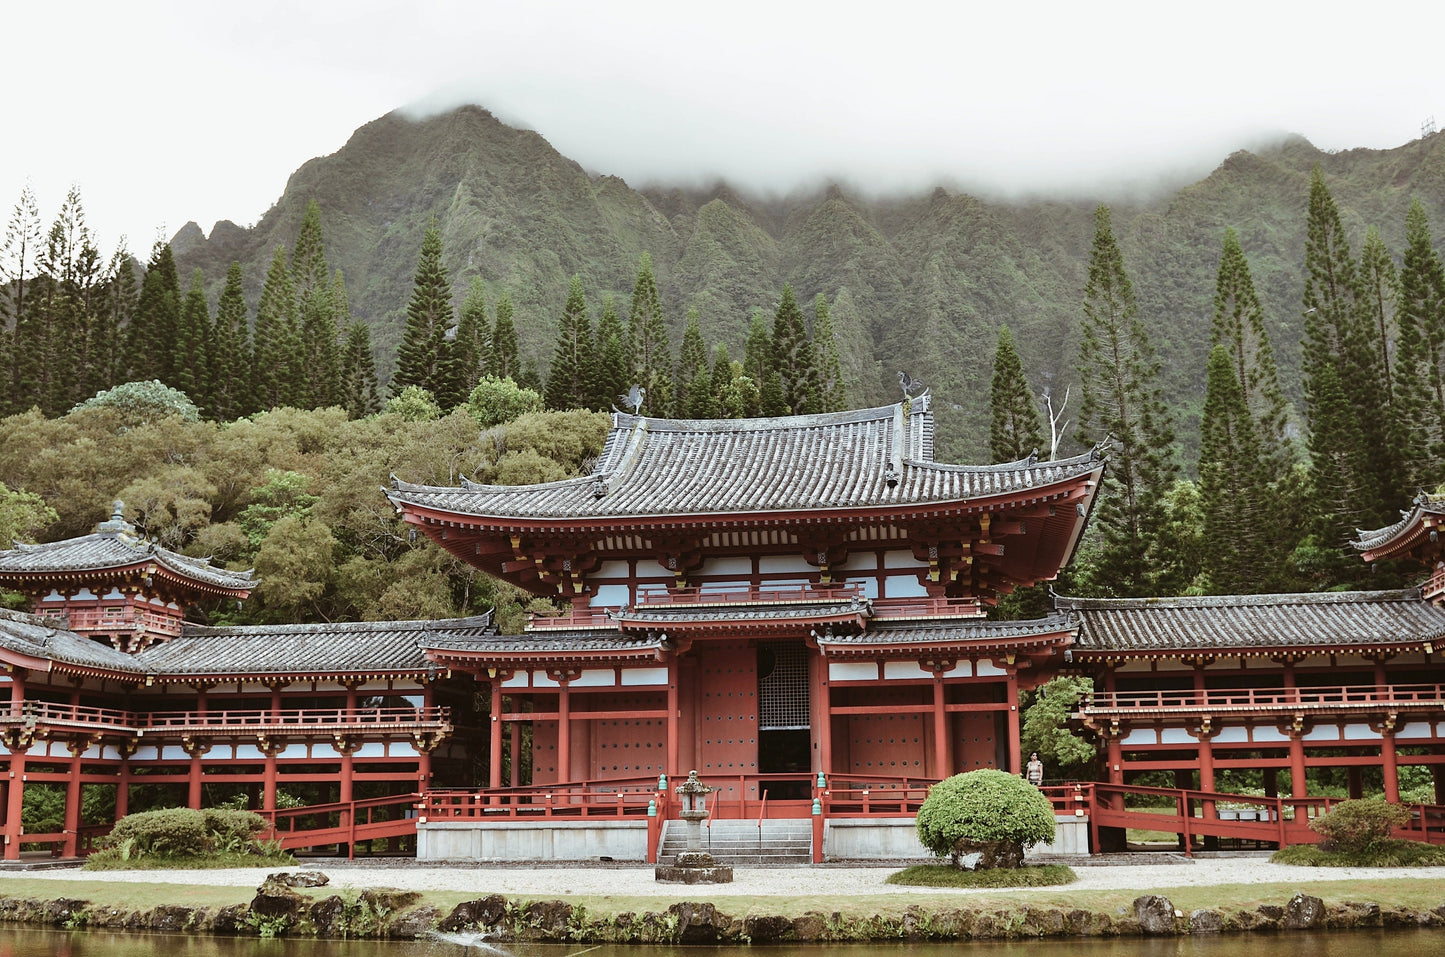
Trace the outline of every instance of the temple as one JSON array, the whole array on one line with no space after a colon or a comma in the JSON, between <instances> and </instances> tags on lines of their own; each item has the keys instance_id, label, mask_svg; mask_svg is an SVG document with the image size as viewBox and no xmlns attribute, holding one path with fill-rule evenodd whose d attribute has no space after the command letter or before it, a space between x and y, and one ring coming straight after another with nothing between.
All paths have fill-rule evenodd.
<instances>
[{"instance_id":1,"label":"temple","mask_svg":"<svg viewBox=\"0 0 1445 957\"><path fill-rule=\"evenodd\" d=\"M1096 691L1078 704L1074 726L1099 748L1101 776L1059 796L1060 821L1093 822L1084 849L1108 847L1127 822L1084 802L1086 786L1125 788L1148 782L1212 795L1226 770L1261 769L1266 800L1311 800L1310 778L1340 774L1351 794L1376 786L1399 801L1402 775L1432 774L1439 802L1445 749L1440 653L1445 617L1426 591L1121 600L1057 597L1054 613L1031 621L990 621L987 611L1012 590L1053 580L1075 552L1101 487L1105 454L979 467L936 463L928 394L878 409L770 419L677 421L617 412L601 455L584 477L530 486L421 487L395 478L384 492L402 519L461 560L553 603L519 635L500 634L491 619L207 627L184 620L188 607L206 598L245 599L255 580L141 541L119 513L84 538L0 552L0 587L24 592L33 614L0 612L0 656L11 698L0 723L9 763L3 806L6 857L38 844L76 855L114 819L83 820L83 788L114 787L114 816L126 813L132 788L164 789L165 803L195 806L240 799L282 823L287 787L319 795L312 845L411 834L421 857L656 859L672 811L665 783L697 769L721 818L766 819L812 818L811 859L899 855L922 789L945 775L987 766L1020 772L1020 697L1060 674L1092 678ZM1424 500L1397 526L1360 535L1363 556L1439 561L1433 526L1445 508ZM64 827L25 834L21 814L26 787L65 789Z\"/></svg>"}]
</instances>

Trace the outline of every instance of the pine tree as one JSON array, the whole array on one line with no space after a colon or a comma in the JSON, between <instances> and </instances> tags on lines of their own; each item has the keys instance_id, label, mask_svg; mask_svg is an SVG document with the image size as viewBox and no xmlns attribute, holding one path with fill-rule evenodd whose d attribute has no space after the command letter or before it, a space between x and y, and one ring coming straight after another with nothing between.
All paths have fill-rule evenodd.
<instances>
[{"instance_id":1,"label":"pine tree","mask_svg":"<svg viewBox=\"0 0 1445 957\"><path fill-rule=\"evenodd\" d=\"M991 388L991 413L990 452L993 463L1004 463L1022 460L1045 446L1037 404L1031 393L1008 326L999 328Z\"/></svg>"},{"instance_id":2,"label":"pine tree","mask_svg":"<svg viewBox=\"0 0 1445 957\"><path fill-rule=\"evenodd\" d=\"M633 380L645 389L645 408L650 415L664 417L671 414L673 402L672 389L673 375L670 342L657 288L650 254L642 254L634 287L628 319L628 328L632 357Z\"/></svg>"},{"instance_id":3,"label":"pine tree","mask_svg":"<svg viewBox=\"0 0 1445 957\"><path fill-rule=\"evenodd\" d=\"M593 395L593 344L583 285L580 276L574 275L570 282L569 293L558 323L558 334L550 372L543 398L548 408L558 410L589 408Z\"/></svg>"},{"instance_id":4,"label":"pine tree","mask_svg":"<svg viewBox=\"0 0 1445 957\"><path fill-rule=\"evenodd\" d=\"M298 389L301 407L322 408L339 403L338 328L332 278L324 253L324 243L319 204L312 198L307 204L292 256L290 272L296 298L296 313L300 342L303 380Z\"/></svg>"},{"instance_id":5,"label":"pine tree","mask_svg":"<svg viewBox=\"0 0 1445 957\"><path fill-rule=\"evenodd\" d=\"M1216 343L1210 353L1199 459L1199 492L1203 513L1203 571L1214 593L1254 593L1269 590L1281 566L1276 549L1271 547L1272 500L1255 432L1255 424L1238 379L1236 358L1226 343Z\"/></svg>"},{"instance_id":6,"label":"pine tree","mask_svg":"<svg viewBox=\"0 0 1445 957\"><path fill-rule=\"evenodd\" d=\"M442 260L442 244L438 226L434 219L425 232L407 312L406 326L398 353L397 368L392 381L392 392L397 394L407 385L416 385L434 394L444 409L452 407L440 402L439 389L455 391L456 383L449 381L454 371L448 361L447 334L453 319L449 281Z\"/></svg>"},{"instance_id":7,"label":"pine tree","mask_svg":"<svg viewBox=\"0 0 1445 957\"><path fill-rule=\"evenodd\" d=\"M208 356L210 388L210 416L216 420L224 422L236 419L250 409L248 373L252 366L247 313L242 286L243 274L239 262L232 262L227 272L226 281L218 302Z\"/></svg>"},{"instance_id":8,"label":"pine tree","mask_svg":"<svg viewBox=\"0 0 1445 957\"><path fill-rule=\"evenodd\" d=\"M285 248L278 245L275 249L258 304L254 323L251 407L253 411L264 411L289 404L294 385L286 380L289 372L296 362L301 347L295 333L295 299L291 283Z\"/></svg>"},{"instance_id":9,"label":"pine tree","mask_svg":"<svg viewBox=\"0 0 1445 957\"><path fill-rule=\"evenodd\" d=\"M460 310L456 337L453 345L457 361L457 368L463 392L468 395L486 372L490 343L490 326L487 314L484 281L479 277L472 277Z\"/></svg>"},{"instance_id":10,"label":"pine tree","mask_svg":"<svg viewBox=\"0 0 1445 957\"><path fill-rule=\"evenodd\" d=\"M348 332L342 354L342 404L351 418L355 419L377 412L380 408L377 379L369 332L363 323L353 322L348 325Z\"/></svg>"},{"instance_id":11,"label":"pine tree","mask_svg":"<svg viewBox=\"0 0 1445 957\"><path fill-rule=\"evenodd\" d=\"M775 316L772 340L773 366L780 379L784 407L790 414L811 414L821 410L819 379L812 341L808 337L802 313L798 307L790 285L785 285Z\"/></svg>"},{"instance_id":12,"label":"pine tree","mask_svg":"<svg viewBox=\"0 0 1445 957\"><path fill-rule=\"evenodd\" d=\"M745 373L761 388L773 370L772 337L768 329L766 316L762 309L756 307L751 314L749 333L745 343L743 364Z\"/></svg>"},{"instance_id":13,"label":"pine tree","mask_svg":"<svg viewBox=\"0 0 1445 957\"><path fill-rule=\"evenodd\" d=\"M1277 367L1249 266L1236 233L1232 228L1225 231L1221 260L1217 275L1210 346L1225 345L1240 394L1250 413L1262 463L1269 482L1279 482L1292 457L1286 436L1288 405L1280 386Z\"/></svg>"},{"instance_id":14,"label":"pine tree","mask_svg":"<svg viewBox=\"0 0 1445 957\"><path fill-rule=\"evenodd\" d=\"M102 305L105 315L104 321L99 323L94 353L96 366L95 392L104 391L121 383L125 369L122 354L122 341L131 323L138 295L138 288L130 254L122 239L107 265Z\"/></svg>"},{"instance_id":15,"label":"pine tree","mask_svg":"<svg viewBox=\"0 0 1445 957\"><path fill-rule=\"evenodd\" d=\"M618 314L615 302L610 295L605 295L603 302L602 313L597 326L597 360L594 366L594 408L605 410L617 406L621 406L630 386L630 369L626 356L626 330Z\"/></svg>"},{"instance_id":16,"label":"pine tree","mask_svg":"<svg viewBox=\"0 0 1445 957\"><path fill-rule=\"evenodd\" d=\"M1349 528L1347 537L1324 544L1329 548L1343 548L1356 527L1377 527L1384 524L1390 510L1381 503L1396 500L1402 490L1384 487L1396 470L1391 438L1399 431L1389 423L1379 358L1363 308L1359 277L1339 215L1317 166L1311 177L1305 268L1306 280L1303 301L1305 328L1302 367L1311 431L1312 475L1318 497L1346 510L1325 521L1336 532ZM1358 449L1331 448L1328 442L1347 440L1365 443ZM1359 474L1345 475L1336 470L1343 465L1363 469ZM1362 426L1367 417L1383 426L1366 431ZM1323 397L1326 379L1331 390L1339 388L1339 396Z\"/></svg>"},{"instance_id":17,"label":"pine tree","mask_svg":"<svg viewBox=\"0 0 1445 957\"><path fill-rule=\"evenodd\" d=\"M495 321L491 338L488 361L488 375L501 379L512 377L515 381L522 371L519 356L518 338L513 321L513 308L509 293L503 293L496 306Z\"/></svg>"},{"instance_id":18,"label":"pine tree","mask_svg":"<svg viewBox=\"0 0 1445 957\"><path fill-rule=\"evenodd\" d=\"M1164 546L1159 537L1165 519L1163 500L1175 477L1174 438L1160 394L1158 366L1144 325L1138 317L1137 301L1113 233L1109 207L1099 206L1095 215L1095 232L1084 295L1080 351L1081 401L1078 437L1091 445L1111 437L1112 449L1096 520L1102 542L1095 577L1117 596L1142 596L1151 590L1151 567L1162 564L1154 553Z\"/></svg>"},{"instance_id":19,"label":"pine tree","mask_svg":"<svg viewBox=\"0 0 1445 957\"><path fill-rule=\"evenodd\" d=\"M848 407L848 392L843 373L840 352L827 300L820 292L815 299L814 338L819 383L821 412L842 411Z\"/></svg>"},{"instance_id":20,"label":"pine tree","mask_svg":"<svg viewBox=\"0 0 1445 957\"><path fill-rule=\"evenodd\" d=\"M716 417L716 402L711 389L711 370L708 359L708 350L700 329L700 321L697 310L693 308L688 311L679 357L677 381L675 390L677 413L680 417L703 419Z\"/></svg>"},{"instance_id":21,"label":"pine tree","mask_svg":"<svg viewBox=\"0 0 1445 957\"><path fill-rule=\"evenodd\" d=\"M78 187L71 187L39 251L33 296L38 321L25 331L34 337L24 346L25 355L42 360L33 378L40 407L48 415L59 415L90 394L92 368L91 355L96 312L100 307L99 287L102 281L101 259L87 228Z\"/></svg>"},{"instance_id":22,"label":"pine tree","mask_svg":"<svg viewBox=\"0 0 1445 957\"><path fill-rule=\"evenodd\" d=\"M178 335L173 345L174 357L173 387L185 393L198 407L207 418L215 418L208 363L208 352L213 333L202 271L197 267L193 272L190 287L183 302Z\"/></svg>"},{"instance_id":23,"label":"pine tree","mask_svg":"<svg viewBox=\"0 0 1445 957\"><path fill-rule=\"evenodd\" d=\"M1445 479L1445 270L1432 242L1425 210L1417 199L1411 204L1406 221L1406 247L1399 276L1399 296L1396 314L1399 331L1399 353L1394 372L1395 391L1400 408L1400 446L1406 465L1405 488L1432 488Z\"/></svg>"},{"instance_id":24,"label":"pine tree","mask_svg":"<svg viewBox=\"0 0 1445 957\"><path fill-rule=\"evenodd\" d=\"M29 301L42 234L42 227L33 190L26 184L7 224L3 247L0 251L0 296L4 297L4 309L0 313L0 330L8 323L12 326L9 342L10 361L0 370L0 380L8 387L0 391L0 411L7 414L28 409L38 398L34 379L39 373L29 365L44 358L26 355L26 330L36 323Z\"/></svg>"},{"instance_id":25,"label":"pine tree","mask_svg":"<svg viewBox=\"0 0 1445 957\"><path fill-rule=\"evenodd\" d=\"M178 337L182 297L173 252L168 244L157 241L145 271L126 342L126 351L130 364L127 378L133 381L156 379L172 386L174 366L172 346Z\"/></svg>"}]
</instances>

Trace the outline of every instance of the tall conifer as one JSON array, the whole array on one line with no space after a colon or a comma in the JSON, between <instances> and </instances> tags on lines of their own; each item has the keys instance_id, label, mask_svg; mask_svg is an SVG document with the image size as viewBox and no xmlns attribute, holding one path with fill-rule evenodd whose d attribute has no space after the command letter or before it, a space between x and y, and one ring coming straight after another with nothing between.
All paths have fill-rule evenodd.
<instances>
[{"instance_id":1,"label":"tall conifer","mask_svg":"<svg viewBox=\"0 0 1445 957\"><path fill-rule=\"evenodd\" d=\"M131 380L158 379L173 386L174 356L173 345L178 337L182 297L174 257L170 245L157 240L142 281L126 343L126 353L130 364L127 378Z\"/></svg>"},{"instance_id":2,"label":"tall conifer","mask_svg":"<svg viewBox=\"0 0 1445 957\"><path fill-rule=\"evenodd\" d=\"M598 323L596 337L597 359L594 369L594 407L605 411L613 406L621 407L630 386L630 370L626 357L626 330L618 314L615 301L610 294L604 296L601 316Z\"/></svg>"},{"instance_id":3,"label":"tall conifer","mask_svg":"<svg viewBox=\"0 0 1445 957\"><path fill-rule=\"evenodd\" d=\"M486 371L491 334L486 305L485 285L481 277L472 277L460 309L456 337L453 344L463 393L468 397Z\"/></svg>"},{"instance_id":4,"label":"tall conifer","mask_svg":"<svg viewBox=\"0 0 1445 957\"><path fill-rule=\"evenodd\" d=\"M0 412L13 413L29 408L38 399L35 383L30 380L39 373L29 365L38 358L27 356L23 344L27 327L34 324L29 301L42 235L42 226L33 190L26 184L7 224L3 245L0 249L0 292L5 307L0 313L0 329L8 324L13 328L9 337L10 360L0 371L0 381L8 387L0 391Z\"/></svg>"},{"instance_id":5,"label":"tall conifer","mask_svg":"<svg viewBox=\"0 0 1445 957\"><path fill-rule=\"evenodd\" d=\"M1163 500L1175 477L1174 438L1160 394L1157 363L1145 326L1139 318L1136 299L1113 234L1109 207L1099 206L1095 216L1095 232L1084 295L1080 351L1081 401L1078 437L1091 445L1111 437L1112 449L1096 520L1103 541L1095 572L1099 586L1119 596L1140 596L1151 591L1151 568L1163 564L1154 553L1161 549L1160 532L1165 519Z\"/></svg>"},{"instance_id":6,"label":"tall conifer","mask_svg":"<svg viewBox=\"0 0 1445 957\"><path fill-rule=\"evenodd\" d=\"M1399 277L1399 297L1396 315L1399 329L1399 352L1395 370L1395 390L1400 407L1400 445L1406 465L1406 491L1418 487L1432 488L1445 479L1445 270L1433 245L1425 210L1417 199L1410 205L1406 221L1406 245Z\"/></svg>"},{"instance_id":7,"label":"tall conifer","mask_svg":"<svg viewBox=\"0 0 1445 957\"><path fill-rule=\"evenodd\" d=\"M820 293L815 297L813 335L817 364L821 412L842 411L848 407L848 392L842 369L841 356L827 298Z\"/></svg>"},{"instance_id":8,"label":"tall conifer","mask_svg":"<svg viewBox=\"0 0 1445 957\"><path fill-rule=\"evenodd\" d=\"M352 418L358 418L377 412L380 407L377 379L369 332L364 323L350 322L341 358L342 378L341 386L342 404Z\"/></svg>"},{"instance_id":9,"label":"tall conifer","mask_svg":"<svg viewBox=\"0 0 1445 957\"><path fill-rule=\"evenodd\" d=\"M818 373L812 341L808 337L802 313L798 307L790 285L785 285L775 314L772 345L773 366L779 377L784 407L791 414L810 414L821 410Z\"/></svg>"},{"instance_id":10,"label":"tall conifer","mask_svg":"<svg viewBox=\"0 0 1445 957\"><path fill-rule=\"evenodd\" d=\"M999 328L991 387L991 417L990 448L991 460L995 463L1013 462L1025 458L1045 445L1037 403L1030 390L1009 328L1005 325Z\"/></svg>"},{"instance_id":11,"label":"tall conifer","mask_svg":"<svg viewBox=\"0 0 1445 957\"><path fill-rule=\"evenodd\" d=\"M175 352L174 360L173 386L188 395L207 418L215 418L215 412L208 363L208 349L213 333L202 270L198 267L193 270L190 287L183 302L178 335L172 346Z\"/></svg>"},{"instance_id":12,"label":"tall conifer","mask_svg":"<svg viewBox=\"0 0 1445 957\"><path fill-rule=\"evenodd\" d=\"M338 323L333 295L334 283L324 253L324 241L319 204L314 198L307 203L292 255L290 271L296 299L296 313L302 362L302 382L298 390L301 405L308 408L321 408L339 403Z\"/></svg>"},{"instance_id":13,"label":"tall conifer","mask_svg":"<svg viewBox=\"0 0 1445 957\"><path fill-rule=\"evenodd\" d=\"M228 269L225 284L218 300L208 357L210 388L210 416L218 421L231 421L246 413L249 406L249 371L251 367L250 342L247 313L242 286L243 275L240 263L233 261Z\"/></svg>"},{"instance_id":14,"label":"tall conifer","mask_svg":"<svg viewBox=\"0 0 1445 957\"><path fill-rule=\"evenodd\" d=\"M548 408L560 410L588 408L593 397L593 344L583 285L580 276L574 275L570 282L568 296L558 323L558 334L544 397Z\"/></svg>"},{"instance_id":15,"label":"tall conifer","mask_svg":"<svg viewBox=\"0 0 1445 957\"><path fill-rule=\"evenodd\" d=\"M693 307L688 312L679 355L676 392L677 413L679 417L703 419L716 417L716 402L711 389L711 373L707 347L701 332L699 314Z\"/></svg>"},{"instance_id":16,"label":"tall conifer","mask_svg":"<svg viewBox=\"0 0 1445 957\"><path fill-rule=\"evenodd\" d=\"M289 404L294 391L293 384L287 381L290 369L296 364L300 348L295 332L295 302L285 247L278 245L267 273L257 308L253 336L253 358L251 382L251 405L255 411L263 411Z\"/></svg>"},{"instance_id":17,"label":"tall conifer","mask_svg":"<svg viewBox=\"0 0 1445 957\"><path fill-rule=\"evenodd\" d=\"M653 416L671 415L673 402L672 389L673 374L670 342L654 274L651 255L644 253L640 260L629 312L628 325L632 359L633 379L646 390L644 408Z\"/></svg>"},{"instance_id":18,"label":"tall conifer","mask_svg":"<svg viewBox=\"0 0 1445 957\"><path fill-rule=\"evenodd\" d=\"M413 285L413 291L407 307L405 328L398 354L397 368L392 381L392 392L399 393L405 386L416 385L433 393L451 386L447 337L453 319L449 281L442 260L442 242L437 224L434 219L425 232Z\"/></svg>"},{"instance_id":19,"label":"tall conifer","mask_svg":"<svg viewBox=\"0 0 1445 957\"><path fill-rule=\"evenodd\" d=\"M495 311L495 321L489 347L488 366L488 375L499 379L510 378L517 379L522 373L519 355L518 339L513 319L513 307L509 293L504 292L497 303Z\"/></svg>"},{"instance_id":20,"label":"tall conifer","mask_svg":"<svg viewBox=\"0 0 1445 957\"><path fill-rule=\"evenodd\" d=\"M1271 545L1271 499L1252 417L1237 376L1237 360L1226 343L1216 343L1210 353L1198 468L1200 502L1204 515L1203 542L1203 570L1215 593L1255 593L1268 590L1279 577L1280 563Z\"/></svg>"}]
</instances>

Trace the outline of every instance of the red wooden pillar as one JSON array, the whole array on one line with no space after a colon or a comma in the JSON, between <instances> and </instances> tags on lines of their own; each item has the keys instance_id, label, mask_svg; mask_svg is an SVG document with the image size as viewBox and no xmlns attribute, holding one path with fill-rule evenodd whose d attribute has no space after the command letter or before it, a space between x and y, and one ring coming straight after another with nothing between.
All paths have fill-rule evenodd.
<instances>
[{"instance_id":1,"label":"red wooden pillar","mask_svg":"<svg viewBox=\"0 0 1445 957\"><path fill-rule=\"evenodd\" d=\"M77 857L79 853L79 831L81 823L82 798L81 791L81 756L86 749L87 741L81 739L69 742L69 749L72 756L69 762L69 776L67 781L62 856L69 858Z\"/></svg>"},{"instance_id":2,"label":"red wooden pillar","mask_svg":"<svg viewBox=\"0 0 1445 957\"><path fill-rule=\"evenodd\" d=\"M203 776L202 755L209 749L203 748L197 740L186 749L191 754L188 782L188 796L187 807L200 810L202 802L202 788ZM205 724L204 717L207 713L207 701L206 686L196 686L197 697L196 702L196 710L201 719L200 723Z\"/></svg>"},{"instance_id":3,"label":"red wooden pillar","mask_svg":"<svg viewBox=\"0 0 1445 957\"><path fill-rule=\"evenodd\" d=\"M26 753L30 743L29 735L17 730L18 737L9 759L9 775L4 835L5 845L4 854L5 860L18 860L21 838ZM25 672L16 668L11 675L10 714L20 716L23 712L25 692Z\"/></svg>"},{"instance_id":4,"label":"red wooden pillar","mask_svg":"<svg viewBox=\"0 0 1445 957\"><path fill-rule=\"evenodd\" d=\"M1393 731L1384 731L1381 737L1382 764L1383 774L1383 788L1386 801L1396 803L1400 801L1398 775L1398 763L1395 738Z\"/></svg>"},{"instance_id":5,"label":"red wooden pillar","mask_svg":"<svg viewBox=\"0 0 1445 957\"><path fill-rule=\"evenodd\" d=\"M510 752L509 775L509 785L514 788L520 786L520 770L521 766L520 753L522 745L522 722L516 721L511 723L509 748Z\"/></svg>"},{"instance_id":6,"label":"red wooden pillar","mask_svg":"<svg viewBox=\"0 0 1445 957\"><path fill-rule=\"evenodd\" d=\"M1018 679L1016 669L1010 666L1007 683L1008 723L1008 759L1009 765L1007 769L1010 773L1019 774L1022 770L1021 740Z\"/></svg>"},{"instance_id":7,"label":"red wooden pillar","mask_svg":"<svg viewBox=\"0 0 1445 957\"><path fill-rule=\"evenodd\" d=\"M817 732L819 769L827 775L833 774L835 770L833 762L832 745L833 734L832 729L832 706L829 676L829 662L819 654L813 658L815 665L815 676L813 688L817 702L818 727Z\"/></svg>"},{"instance_id":8,"label":"red wooden pillar","mask_svg":"<svg viewBox=\"0 0 1445 957\"><path fill-rule=\"evenodd\" d=\"M128 814L128 789L130 780L129 767L130 755L124 746L121 751L122 758L117 778L114 816L117 821Z\"/></svg>"},{"instance_id":9,"label":"red wooden pillar","mask_svg":"<svg viewBox=\"0 0 1445 957\"><path fill-rule=\"evenodd\" d=\"M670 780L679 775L680 724L681 722L679 662L675 654L667 661L667 711L665 772Z\"/></svg>"},{"instance_id":10,"label":"red wooden pillar","mask_svg":"<svg viewBox=\"0 0 1445 957\"><path fill-rule=\"evenodd\" d=\"M500 677L493 675L490 679L490 727L489 750L489 788L500 788L502 777L502 723L500 717L502 710L502 690Z\"/></svg>"},{"instance_id":11,"label":"red wooden pillar","mask_svg":"<svg viewBox=\"0 0 1445 957\"><path fill-rule=\"evenodd\" d=\"M1291 797L1302 798L1307 796L1307 789L1305 758L1302 732L1295 732L1290 735L1289 748L1289 754L1291 777Z\"/></svg>"},{"instance_id":12,"label":"red wooden pillar","mask_svg":"<svg viewBox=\"0 0 1445 957\"><path fill-rule=\"evenodd\" d=\"M570 706L570 679L563 675L560 680L558 707L558 784L568 783L572 780L571 767L571 731Z\"/></svg>"},{"instance_id":13,"label":"red wooden pillar","mask_svg":"<svg viewBox=\"0 0 1445 957\"><path fill-rule=\"evenodd\" d=\"M1113 784L1123 784L1122 760L1122 749L1119 737L1111 734L1107 739L1106 750L1108 781Z\"/></svg>"},{"instance_id":14,"label":"red wooden pillar","mask_svg":"<svg viewBox=\"0 0 1445 957\"><path fill-rule=\"evenodd\" d=\"M273 737L269 737L261 744L265 757L262 800L262 810L275 811L278 786L278 754L281 746L280 739ZM281 706L281 685L272 685L270 716L273 724L279 725Z\"/></svg>"},{"instance_id":15,"label":"red wooden pillar","mask_svg":"<svg viewBox=\"0 0 1445 957\"><path fill-rule=\"evenodd\" d=\"M348 737L338 741L338 748L341 758L340 777L338 795L338 802L349 802L353 800L354 788L354 752L355 748L353 739ZM347 725L355 723L358 703L357 684L353 682L346 685L346 693L345 704Z\"/></svg>"},{"instance_id":16,"label":"red wooden pillar","mask_svg":"<svg viewBox=\"0 0 1445 957\"><path fill-rule=\"evenodd\" d=\"M1201 732L1199 739L1199 789L1203 791L1215 791L1215 778L1214 759L1212 747L1212 735L1208 732Z\"/></svg>"},{"instance_id":17,"label":"red wooden pillar","mask_svg":"<svg viewBox=\"0 0 1445 957\"><path fill-rule=\"evenodd\" d=\"M431 785L432 771L432 752L437 743L435 737L417 741L418 760L416 781L413 789L419 793L429 790ZM423 707L429 711L434 704L434 685L430 682L426 682L423 687Z\"/></svg>"},{"instance_id":18,"label":"red wooden pillar","mask_svg":"<svg viewBox=\"0 0 1445 957\"><path fill-rule=\"evenodd\" d=\"M948 765L947 746L948 742L945 691L943 675L942 671L935 671L933 678L933 713L934 753L934 769L933 776L941 779L950 776L951 770Z\"/></svg>"}]
</instances>

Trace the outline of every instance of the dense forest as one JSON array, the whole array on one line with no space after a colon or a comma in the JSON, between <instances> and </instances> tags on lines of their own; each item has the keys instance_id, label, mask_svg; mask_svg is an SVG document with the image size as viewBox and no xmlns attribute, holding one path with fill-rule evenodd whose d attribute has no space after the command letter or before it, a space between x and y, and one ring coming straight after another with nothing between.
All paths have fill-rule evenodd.
<instances>
[{"instance_id":1,"label":"dense forest","mask_svg":"<svg viewBox=\"0 0 1445 957\"><path fill-rule=\"evenodd\" d=\"M897 312L861 322L860 301L878 301L877 264L897 260L904 203L872 205L877 244L857 246L860 224L837 219L858 203L833 190L800 223L801 200L770 209L731 196L638 195L618 181L544 163L491 213L485 233L550 185L554 205L586 182L593 206L616 229L629 202L650 208L625 247L589 228L551 235L554 265L581 264L570 276L551 269L516 280L528 257L477 259L458 201L413 203L383 243L393 261L406 253L409 275L389 282L372 260L357 279L333 264L356 260L357 214L326 202L337 162L366 139L377 129L464 138L474 175L479 145L551 150L538 136L509 130L476 109L424 123L388 117L359 132L346 150L298 170L282 202L254 229L184 230L138 265L123 246L104 256L87 227L78 191L67 196L47 231L28 189L6 223L0 334L0 539L54 539L87 532L117 497L144 534L169 547L258 571L266 582L245 608L205 608L212 621L430 617L468 613L497 601L514 624L524 598L459 566L397 524L376 488L393 473L418 482L532 482L576 473L600 448L608 408L640 403L644 414L709 418L829 411L898 398L882 371L901 356L933 379L945 456L992 462L1107 445L1111 466L1088 536L1061 589L1098 595L1216 593L1397 585L1408 570L1363 567L1348 545L1356 529L1387 525L1417 488L1435 488L1445 467L1445 277L1430 233L1431 191L1434 141L1352 159L1341 180L1352 193L1383 168L1396 171L1390 196L1368 207L1393 217L1358 229L1359 211L1337 206L1324 160L1303 175L1257 176L1264 160L1242 153L1170 203L1192 209L1225 178L1244 196L1270 186L1268 205L1217 230L1211 221L1184 242L1177 215L1133 207L1092 207L1092 239L1077 250L1051 240L1041 218L1031 246L993 210L968 222L951 217L933 241L969 243L971 259L930 259L950 299L919 306L915 264L898 267ZM1074 288L1050 293L1056 335L1016 312L967 323L965 354L951 313L979 310L1008 290L978 286L1004 264L1020 280ZM749 257L731 240L700 264L698 239L738 204L818 258ZM1169 287L1159 257L1210 245L1209 295ZM275 241L263 259L214 260L219 249L245 253L261 235ZM999 614L1040 613L1041 595L1006 601ZM978 201L937 192L926 205L984 210ZM1277 215L1261 241L1264 220L1297 202L1303 213L1290 233ZM1011 212L1015 225L1065 206L1027 203ZM1284 144L1271 161L1279 173L1308 145ZM494 181L520 161L514 152L492 156ZM1171 312L1205 318L1164 324L1157 313L1172 294ZM1303 277L1294 304L1280 302L1289 274ZM641 245L623 282L613 259ZM664 253L671 280L660 277L647 237ZM884 319L909 340L885 349ZM288 213L307 184L317 187L294 219ZM434 198L440 183L423 175L414 190Z\"/></svg>"}]
</instances>

